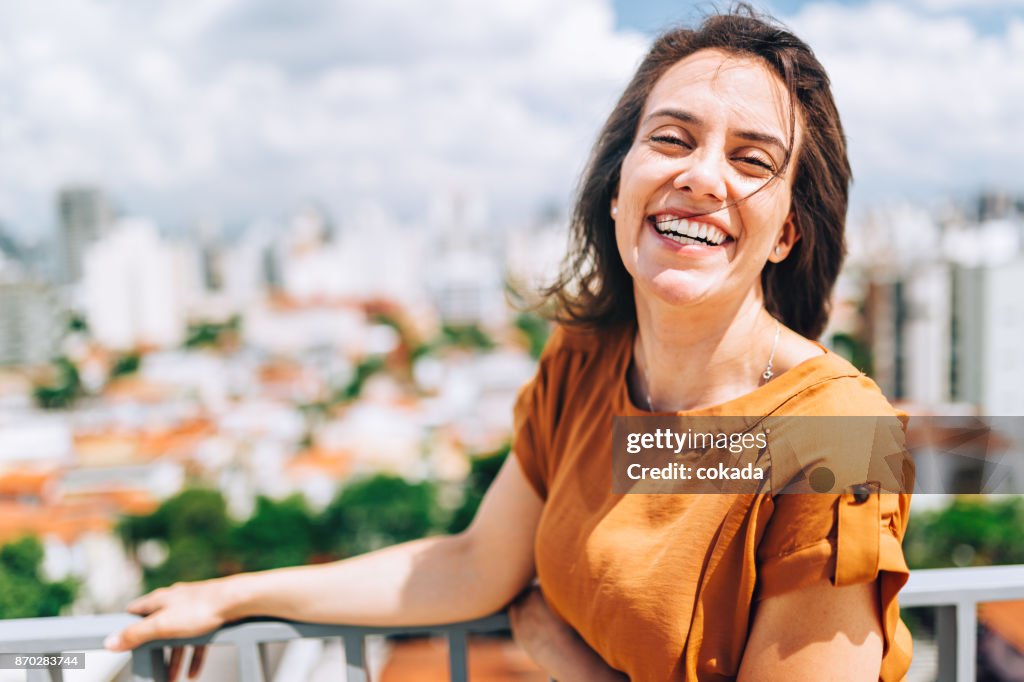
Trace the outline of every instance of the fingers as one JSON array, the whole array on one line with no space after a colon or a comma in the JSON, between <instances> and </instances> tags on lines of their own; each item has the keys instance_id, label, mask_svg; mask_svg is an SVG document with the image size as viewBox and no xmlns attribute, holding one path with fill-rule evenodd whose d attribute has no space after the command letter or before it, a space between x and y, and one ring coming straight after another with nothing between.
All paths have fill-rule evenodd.
<instances>
[{"instance_id":1,"label":"fingers","mask_svg":"<svg viewBox=\"0 0 1024 682\"><path fill-rule=\"evenodd\" d=\"M183 647L172 647L170 657L168 664L167 675L168 682L173 682L177 679L177 675L181 665L181 662L184 651Z\"/></svg>"},{"instance_id":2,"label":"fingers","mask_svg":"<svg viewBox=\"0 0 1024 682\"><path fill-rule=\"evenodd\" d=\"M133 649L148 641L156 639L165 639L176 636L165 625L159 615L153 615L135 623L117 634L109 636L103 645L108 649L114 651L124 651Z\"/></svg>"},{"instance_id":3,"label":"fingers","mask_svg":"<svg viewBox=\"0 0 1024 682\"><path fill-rule=\"evenodd\" d=\"M194 650L188 672L188 678L191 679L198 677L202 667L206 653L207 647L206 645L196 646Z\"/></svg>"},{"instance_id":4,"label":"fingers","mask_svg":"<svg viewBox=\"0 0 1024 682\"><path fill-rule=\"evenodd\" d=\"M140 597L132 601L125 607L126 611L139 615L147 615L163 606L166 594L166 590L161 588Z\"/></svg>"}]
</instances>

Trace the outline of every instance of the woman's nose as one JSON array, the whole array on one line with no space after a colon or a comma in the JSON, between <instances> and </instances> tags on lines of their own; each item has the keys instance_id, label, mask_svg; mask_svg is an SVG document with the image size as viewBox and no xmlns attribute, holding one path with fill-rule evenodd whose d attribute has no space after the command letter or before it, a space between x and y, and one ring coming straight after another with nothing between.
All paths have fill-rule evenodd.
<instances>
[{"instance_id":1,"label":"woman's nose","mask_svg":"<svg viewBox=\"0 0 1024 682\"><path fill-rule=\"evenodd\" d=\"M697 199L710 198L720 201L724 201L726 195L725 180L721 167L720 161L711 154L692 154L686 158L686 166L675 178L673 182L674 187L691 194Z\"/></svg>"}]
</instances>

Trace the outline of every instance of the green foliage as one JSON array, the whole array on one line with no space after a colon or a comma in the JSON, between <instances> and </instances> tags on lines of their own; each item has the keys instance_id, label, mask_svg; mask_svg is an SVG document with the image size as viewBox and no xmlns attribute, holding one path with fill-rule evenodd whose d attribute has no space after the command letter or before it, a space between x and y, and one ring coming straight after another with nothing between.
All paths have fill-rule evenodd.
<instances>
[{"instance_id":1,"label":"green foliage","mask_svg":"<svg viewBox=\"0 0 1024 682\"><path fill-rule=\"evenodd\" d=\"M468 527L474 516L487 490L497 475L507 456L510 451L510 443L493 452L472 458L470 466L470 471L464 484L462 504L455 511L448 527L448 533L458 533Z\"/></svg>"},{"instance_id":2,"label":"green foliage","mask_svg":"<svg viewBox=\"0 0 1024 682\"><path fill-rule=\"evenodd\" d=\"M44 550L38 539L30 536L26 536L16 541L5 545L0 550L0 568L13 575L29 577L36 576L44 558Z\"/></svg>"},{"instance_id":3,"label":"green foliage","mask_svg":"<svg viewBox=\"0 0 1024 682\"><path fill-rule=\"evenodd\" d=\"M232 549L243 570L252 571L305 564L314 552L316 529L315 520L302 496L297 494L280 501L276 501L262 496L257 499L256 508L250 519L232 529L231 538Z\"/></svg>"},{"instance_id":4,"label":"green foliage","mask_svg":"<svg viewBox=\"0 0 1024 682\"><path fill-rule=\"evenodd\" d=\"M515 326L525 334L529 341L529 352L534 359L538 359L547 341L550 331L550 326L547 320L533 313L527 312L523 312L518 315L515 320Z\"/></svg>"},{"instance_id":5,"label":"green foliage","mask_svg":"<svg viewBox=\"0 0 1024 682\"><path fill-rule=\"evenodd\" d=\"M87 321L81 314L73 313L67 318L67 325L68 331L74 333L78 332L85 333L89 332Z\"/></svg>"},{"instance_id":6,"label":"green foliage","mask_svg":"<svg viewBox=\"0 0 1024 682\"><path fill-rule=\"evenodd\" d=\"M197 322L189 325L184 344L186 348L193 349L207 347L216 347L225 343L230 337L237 336L241 326L241 318L235 315L225 322Z\"/></svg>"},{"instance_id":7,"label":"green foliage","mask_svg":"<svg viewBox=\"0 0 1024 682\"><path fill-rule=\"evenodd\" d=\"M33 390L33 395L36 402L42 409L65 409L71 406L82 393L82 388L79 374L77 368L68 358L61 356L52 361L52 370L54 377L52 383L41 383L36 385Z\"/></svg>"},{"instance_id":8,"label":"green foliage","mask_svg":"<svg viewBox=\"0 0 1024 682\"><path fill-rule=\"evenodd\" d=\"M394 475L380 474L348 482L321 515L312 513L303 497L297 494L280 501L259 497L253 514L245 521L235 522L228 516L221 492L204 489L188 489L162 503L152 514L122 517L116 528L125 546L134 551L142 541L154 540L165 544L169 555L160 566L144 567L145 588L150 590L176 582L211 578L243 570L254 571L308 563L313 558L327 556L348 557L446 530L456 531L468 524L484 494L510 450L507 445L496 452L473 459L462 506L457 513L463 521L448 524L438 502L437 487L431 482L412 483Z\"/></svg>"},{"instance_id":9,"label":"green foliage","mask_svg":"<svg viewBox=\"0 0 1024 682\"><path fill-rule=\"evenodd\" d=\"M70 579L55 582L45 581L40 570L44 555L43 547L37 538L26 537L0 548L0 619L58 616L62 610L73 602L78 589L77 581Z\"/></svg>"},{"instance_id":10,"label":"green foliage","mask_svg":"<svg viewBox=\"0 0 1024 682\"><path fill-rule=\"evenodd\" d=\"M495 342L478 326L474 324L458 325L444 324L441 331L441 342L445 345L478 350L489 350L495 347Z\"/></svg>"},{"instance_id":11,"label":"green foliage","mask_svg":"<svg viewBox=\"0 0 1024 682\"><path fill-rule=\"evenodd\" d=\"M173 538L167 544L168 554L166 560L156 567L143 567L143 581L145 590L149 591L172 584L176 582L202 580L218 577L235 571L228 569L223 559L224 553L200 535Z\"/></svg>"},{"instance_id":12,"label":"green foliage","mask_svg":"<svg viewBox=\"0 0 1024 682\"><path fill-rule=\"evenodd\" d=\"M143 578L147 591L179 581L211 578L230 572L230 535L232 523L227 513L225 500L219 491L195 488L185 490L161 504L153 513L148 515L123 517L118 524L117 531L128 548L135 549L141 541L154 540L164 542L168 550L167 559L157 567L144 567Z\"/></svg>"},{"instance_id":13,"label":"green foliage","mask_svg":"<svg viewBox=\"0 0 1024 682\"><path fill-rule=\"evenodd\" d=\"M347 485L325 510L321 520L320 542L325 548L345 556L359 554L389 545L423 537L437 529L440 514L435 487L431 482L411 483L397 476L381 474L351 482Z\"/></svg>"},{"instance_id":14,"label":"green foliage","mask_svg":"<svg viewBox=\"0 0 1024 682\"><path fill-rule=\"evenodd\" d=\"M141 356L137 353L128 353L119 356L115 361L112 366L109 373L109 378L111 379L136 373L140 367L141 361Z\"/></svg>"},{"instance_id":15,"label":"green foliage","mask_svg":"<svg viewBox=\"0 0 1024 682\"><path fill-rule=\"evenodd\" d=\"M833 335L831 339L831 344L834 350L861 371L871 376L873 360L870 345L853 335L841 332Z\"/></svg>"},{"instance_id":16,"label":"green foliage","mask_svg":"<svg viewBox=\"0 0 1024 682\"><path fill-rule=\"evenodd\" d=\"M945 509L926 512L916 512L911 518L903 545L908 564L912 568L927 568L1013 564L1024 563L1024 500L1014 497L1005 499L957 498Z\"/></svg>"},{"instance_id":17,"label":"green foliage","mask_svg":"<svg viewBox=\"0 0 1024 682\"><path fill-rule=\"evenodd\" d=\"M348 384L337 392L334 397L334 403L340 403L355 401L360 395L367 380L385 367L385 362L383 357L374 355L364 359L356 366L353 377Z\"/></svg>"}]
</instances>

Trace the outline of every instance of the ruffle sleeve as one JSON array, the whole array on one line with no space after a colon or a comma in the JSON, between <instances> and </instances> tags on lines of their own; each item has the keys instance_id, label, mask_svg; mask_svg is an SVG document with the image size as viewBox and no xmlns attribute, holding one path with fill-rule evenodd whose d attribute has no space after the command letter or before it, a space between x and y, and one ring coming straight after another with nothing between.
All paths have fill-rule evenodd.
<instances>
[{"instance_id":1,"label":"ruffle sleeve","mask_svg":"<svg viewBox=\"0 0 1024 682\"><path fill-rule=\"evenodd\" d=\"M912 652L910 633L900 619L897 594L908 579L909 571L901 547L909 512L909 494L881 494L864 489L855 489L838 495L812 494L786 494L775 497L773 512L757 550L758 576L757 599L765 599L818 583L827 578L834 585L843 586L877 581L884 640L883 657L880 680L901 680L909 665Z\"/></svg>"}]
</instances>

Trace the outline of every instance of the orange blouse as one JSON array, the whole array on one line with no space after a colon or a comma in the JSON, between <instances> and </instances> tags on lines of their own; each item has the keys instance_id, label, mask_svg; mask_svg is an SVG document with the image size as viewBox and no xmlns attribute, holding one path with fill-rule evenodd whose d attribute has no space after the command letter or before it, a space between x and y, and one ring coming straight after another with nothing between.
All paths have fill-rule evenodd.
<instances>
[{"instance_id":1,"label":"orange blouse","mask_svg":"<svg viewBox=\"0 0 1024 682\"><path fill-rule=\"evenodd\" d=\"M830 578L837 586L878 580L885 645L880 680L902 680L911 661L911 635L900 619L896 595L909 575L900 544L908 521L909 495L872 494L866 503L850 495L802 494L612 494L612 417L647 415L629 399L626 376L632 355L634 326L617 330L591 333L557 328L545 348L537 374L521 391L516 402L513 450L528 481L545 502L535 541L535 560L541 588L549 604L610 665L638 681L729 680L737 675L757 601ZM874 382L837 355L829 352L803 362L747 395L707 409L679 414L688 416L745 415L896 415Z\"/></svg>"}]
</instances>

